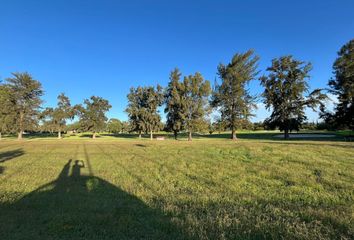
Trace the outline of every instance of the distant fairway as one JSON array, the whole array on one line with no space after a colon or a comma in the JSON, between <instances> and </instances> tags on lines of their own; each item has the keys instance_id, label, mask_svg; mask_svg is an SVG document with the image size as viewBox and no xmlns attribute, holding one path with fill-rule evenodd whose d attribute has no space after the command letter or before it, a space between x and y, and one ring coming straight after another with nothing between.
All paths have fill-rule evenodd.
<instances>
[{"instance_id":1,"label":"distant fairway","mask_svg":"<svg viewBox=\"0 0 354 240\"><path fill-rule=\"evenodd\" d=\"M130 139L102 138L91 140L84 138L76 140L27 140L20 142L13 140L0 141L0 239L216 239L354 239L354 143L328 139L319 141L303 140L283 141L279 139L272 140L272 135L246 137L236 142L218 138L213 135L201 141L154 141Z\"/></svg>"}]
</instances>

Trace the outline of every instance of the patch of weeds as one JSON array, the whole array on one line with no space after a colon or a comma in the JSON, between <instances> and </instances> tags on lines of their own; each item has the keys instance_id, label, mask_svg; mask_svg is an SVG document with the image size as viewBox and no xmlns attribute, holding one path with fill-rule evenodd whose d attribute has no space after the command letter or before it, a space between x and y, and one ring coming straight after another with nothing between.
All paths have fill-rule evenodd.
<instances>
[{"instance_id":1,"label":"patch of weeds","mask_svg":"<svg viewBox=\"0 0 354 240\"><path fill-rule=\"evenodd\" d=\"M287 187L295 186L295 182L290 180L285 180L284 185Z\"/></svg>"},{"instance_id":2,"label":"patch of weeds","mask_svg":"<svg viewBox=\"0 0 354 240\"><path fill-rule=\"evenodd\" d=\"M322 177L323 175L321 170L317 169L315 169L313 173L315 175L316 179L316 180L318 183L322 182Z\"/></svg>"}]
</instances>

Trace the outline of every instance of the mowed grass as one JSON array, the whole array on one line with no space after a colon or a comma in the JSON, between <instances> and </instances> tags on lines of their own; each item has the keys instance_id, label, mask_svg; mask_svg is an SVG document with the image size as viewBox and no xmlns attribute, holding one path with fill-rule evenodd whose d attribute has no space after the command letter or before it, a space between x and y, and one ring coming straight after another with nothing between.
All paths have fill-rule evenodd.
<instances>
[{"instance_id":1,"label":"mowed grass","mask_svg":"<svg viewBox=\"0 0 354 240\"><path fill-rule=\"evenodd\" d=\"M0 141L0 239L200 239L354 239L354 143L334 141L274 141L242 140L235 142L224 139L197 140L192 142L168 140L164 141L130 140L109 141L101 139L91 140L78 140Z\"/></svg>"}]
</instances>

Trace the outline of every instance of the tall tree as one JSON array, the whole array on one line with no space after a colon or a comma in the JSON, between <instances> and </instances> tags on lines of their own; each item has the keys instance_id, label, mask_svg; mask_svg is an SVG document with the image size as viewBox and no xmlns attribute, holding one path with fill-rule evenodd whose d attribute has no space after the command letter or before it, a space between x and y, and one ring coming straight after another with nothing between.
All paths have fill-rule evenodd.
<instances>
[{"instance_id":1,"label":"tall tree","mask_svg":"<svg viewBox=\"0 0 354 240\"><path fill-rule=\"evenodd\" d=\"M0 136L0 141L2 138L2 133L9 132L11 132L15 123L14 105L13 104L11 92L7 85L0 85Z\"/></svg>"},{"instance_id":2,"label":"tall tree","mask_svg":"<svg viewBox=\"0 0 354 240\"><path fill-rule=\"evenodd\" d=\"M61 133L64 129L66 125L66 120L73 119L75 115L75 108L71 106L70 99L63 93L62 93L57 97L58 103L56 108L46 108L43 113L44 116L49 117L50 121L52 124L56 129L58 133L58 139L61 139Z\"/></svg>"},{"instance_id":3,"label":"tall tree","mask_svg":"<svg viewBox=\"0 0 354 240\"><path fill-rule=\"evenodd\" d=\"M170 80L167 87L165 94L165 102L166 106L164 112L167 113L166 118L166 127L168 131L172 131L176 140L177 140L177 134L183 129L183 125L185 118L184 112L185 114L184 104L182 104L182 97L183 91L182 93L183 86L180 81L181 75L179 69L175 68L170 75Z\"/></svg>"},{"instance_id":4,"label":"tall tree","mask_svg":"<svg viewBox=\"0 0 354 240\"><path fill-rule=\"evenodd\" d=\"M22 73L12 73L13 77L6 79L6 85L11 92L12 99L12 106L14 107L15 123L14 127L18 134L18 140L22 139L23 132L26 130L31 130L36 126L38 122L39 110L42 103L41 97L43 93L42 87L40 82L32 78L30 74L26 72Z\"/></svg>"},{"instance_id":5,"label":"tall tree","mask_svg":"<svg viewBox=\"0 0 354 240\"><path fill-rule=\"evenodd\" d=\"M309 73L312 68L312 64L296 60L291 56L285 56L272 60L272 66L267 68L269 75L260 78L261 84L265 89L262 95L264 99L264 103L267 109L273 110L271 114L265 121L265 124L271 128L279 127L280 131L284 131L284 138L289 139L289 131L293 129L298 129L306 118L304 111L306 107L312 108L315 112L317 106L321 106L324 104L321 102L327 98L325 94L321 93L321 89L316 89L307 96L303 95L309 92L309 87L307 81L310 78Z\"/></svg>"},{"instance_id":6,"label":"tall tree","mask_svg":"<svg viewBox=\"0 0 354 240\"><path fill-rule=\"evenodd\" d=\"M235 54L230 63L226 65L222 64L218 65L218 74L221 80L221 84L216 83L214 88L211 105L216 108L221 112L221 118L226 127L231 129L231 139L235 140L237 139L236 130L240 127L242 122L252 116L252 111L255 107L255 98L251 96L247 88L247 84L257 76L257 65L259 57L254 55L253 50L246 51L248 52Z\"/></svg>"},{"instance_id":7,"label":"tall tree","mask_svg":"<svg viewBox=\"0 0 354 240\"><path fill-rule=\"evenodd\" d=\"M108 100L103 99L102 97L95 96L91 96L90 99L85 99L84 102L85 107L79 106L76 108L79 110L80 118L80 125L83 129L85 131L90 131L93 133L92 138L95 139L98 132L99 132L105 129L107 118L105 115L107 111L111 108L111 106L108 101Z\"/></svg>"},{"instance_id":8,"label":"tall tree","mask_svg":"<svg viewBox=\"0 0 354 240\"><path fill-rule=\"evenodd\" d=\"M204 80L203 76L198 72L194 75L190 75L184 78L182 85L182 110L184 111L183 116L185 116L184 123L184 127L188 133L188 140L191 141L192 139L192 133L198 129L205 121L205 116L209 109L207 103L211 92L210 83L208 80Z\"/></svg>"},{"instance_id":9,"label":"tall tree","mask_svg":"<svg viewBox=\"0 0 354 240\"><path fill-rule=\"evenodd\" d=\"M138 132L140 138L143 131L145 131L145 125L143 117L142 100L142 93L143 91L141 87L136 88L132 87L131 89L130 87L130 92L127 96L128 100L128 105L125 111L128 113L130 127L131 127L130 131L134 131Z\"/></svg>"},{"instance_id":10,"label":"tall tree","mask_svg":"<svg viewBox=\"0 0 354 240\"><path fill-rule=\"evenodd\" d=\"M145 88L144 91L144 104L146 109L145 116L146 129L150 132L150 138L152 141L153 137L153 132L158 131L162 128L161 119L161 117L158 111L158 109L163 103L164 98L163 97L162 87L158 85L157 84L156 90L154 87L150 86Z\"/></svg>"},{"instance_id":11,"label":"tall tree","mask_svg":"<svg viewBox=\"0 0 354 240\"><path fill-rule=\"evenodd\" d=\"M341 127L348 128L354 131L354 39L353 39L343 46L338 53L338 57L335 61L333 65L333 69L334 77L329 81L329 85L331 89L330 92L336 95L338 99L338 104L336 104L334 113L327 113L323 116L328 123L332 120L336 127Z\"/></svg>"},{"instance_id":12,"label":"tall tree","mask_svg":"<svg viewBox=\"0 0 354 240\"><path fill-rule=\"evenodd\" d=\"M145 87L131 88L128 97L128 106L126 110L127 111L131 126L133 131L137 131L139 134L139 138L141 138L141 132L150 132L150 138L153 139L153 132L159 130L161 127L161 118L158 112L158 107L162 106L163 100L163 96L162 89L159 85L155 88L151 86Z\"/></svg>"}]
</instances>

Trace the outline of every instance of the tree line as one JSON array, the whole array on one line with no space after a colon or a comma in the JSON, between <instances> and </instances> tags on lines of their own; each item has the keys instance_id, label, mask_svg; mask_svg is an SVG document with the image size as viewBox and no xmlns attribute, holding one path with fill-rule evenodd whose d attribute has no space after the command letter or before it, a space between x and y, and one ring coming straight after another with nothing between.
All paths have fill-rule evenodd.
<instances>
[{"instance_id":1,"label":"tree line","mask_svg":"<svg viewBox=\"0 0 354 240\"><path fill-rule=\"evenodd\" d=\"M140 138L143 133L149 133L152 140L153 133L163 129L173 133L176 139L180 132L188 132L188 140L192 140L193 133L206 129L212 132L218 129L226 129L231 131L230 139L237 140L236 131L247 124L257 106L257 102L262 101L271 114L262 124L269 129L278 129L284 132L284 139L289 138L289 132L300 128L306 121L305 108L319 109L321 117L326 125L333 129L349 129L354 130L354 39L344 45L338 52L338 56L333 65L333 77L329 80L327 88L309 91L310 72L312 68L311 63L299 60L290 55L273 59L270 65L266 70L267 74L260 76L258 67L259 57L252 50L242 53L236 53L228 64L221 63L217 68L218 79L213 86L198 72L183 77L178 67L171 71L168 84L164 89L161 85L132 87L127 95L128 105L125 111L128 115L129 122L122 122L117 119L112 119L107 122L106 114L111 107L109 101L98 96L93 96L84 100L83 104L72 105L69 98L63 93L58 96L57 107L41 109L43 90L40 82L36 80L28 73L15 73L0 84L0 140L2 133L17 133L20 140L25 131L35 131L39 125L59 134L57 138L61 138L61 133L67 129L67 121L78 117L79 121L75 126L82 131L90 131L94 139L97 133L106 130L116 133L125 131L138 133ZM255 96L250 93L248 85L251 80L259 80L260 84L264 89L262 96ZM327 96L328 92L336 96L339 100L332 113L326 107ZM164 107L166 117L166 123L162 124L159 110ZM211 113L217 111L221 115L211 123L210 117Z\"/></svg>"}]
</instances>

